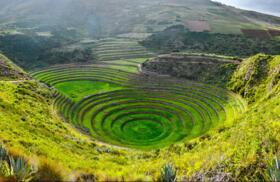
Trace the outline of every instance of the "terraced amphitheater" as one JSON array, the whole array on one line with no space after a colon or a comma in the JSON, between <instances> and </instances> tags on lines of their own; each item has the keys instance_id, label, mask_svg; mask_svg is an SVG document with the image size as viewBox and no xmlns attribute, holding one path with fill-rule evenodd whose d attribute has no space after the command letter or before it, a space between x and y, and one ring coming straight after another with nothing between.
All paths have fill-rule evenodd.
<instances>
[{"instance_id":1,"label":"terraced amphitheater","mask_svg":"<svg viewBox=\"0 0 280 182\"><path fill-rule=\"evenodd\" d=\"M78 128L86 132L96 139L103 142L124 147L140 149L153 149L168 146L174 143L188 140L203 135L211 130L211 129L221 125L230 125L235 118L246 109L246 103L237 95L224 89L204 84L186 80L181 80L169 77L143 74L136 71L126 71L128 64L135 66L144 61L142 60L132 60L124 61L119 61L106 64L76 65L59 65L33 73L33 77L55 88L54 94L56 98L55 103L65 120L71 123Z\"/></svg>"},{"instance_id":2,"label":"terraced amphitheater","mask_svg":"<svg viewBox=\"0 0 280 182\"><path fill-rule=\"evenodd\" d=\"M125 38L105 38L107 39L102 39L95 43L93 47L93 49L97 56L97 59L101 61L115 60L122 59L137 58L146 57L150 57L154 55L155 54L149 51L138 43L139 39Z\"/></svg>"}]
</instances>

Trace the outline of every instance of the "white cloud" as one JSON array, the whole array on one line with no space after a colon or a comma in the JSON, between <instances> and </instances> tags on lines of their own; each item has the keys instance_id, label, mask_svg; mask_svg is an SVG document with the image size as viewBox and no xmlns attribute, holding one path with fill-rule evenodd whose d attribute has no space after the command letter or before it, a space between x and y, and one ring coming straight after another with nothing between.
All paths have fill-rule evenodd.
<instances>
[{"instance_id":1,"label":"white cloud","mask_svg":"<svg viewBox=\"0 0 280 182\"><path fill-rule=\"evenodd\" d=\"M278 0L212 0L215 1L222 2L222 3L234 6L245 9L252 10L275 15L280 16L280 1Z\"/></svg>"}]
</instances>

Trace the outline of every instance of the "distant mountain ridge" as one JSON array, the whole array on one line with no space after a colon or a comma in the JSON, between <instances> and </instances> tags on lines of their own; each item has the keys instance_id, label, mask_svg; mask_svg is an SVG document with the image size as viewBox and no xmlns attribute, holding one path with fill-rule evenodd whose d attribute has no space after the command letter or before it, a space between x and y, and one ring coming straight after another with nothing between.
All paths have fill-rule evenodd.
<instances>
[{"instance_id":1,"label":"distant mountain ridge","mask_svg":"<svg viewBox=\"0 0 280 182\"><path fill-rule=\"evenodd\" d=\"M0 19L1 17L0 29L18 28L21 31L32 30L40 32L51 30L55 27L71 28L84 35L88 35L96 37L100 37L131 33L145 34L146 33L153 33L164 30L165 28L176 25L183 25L193 31L208 31L218 33L233 33L235 34L242 33L242 29L266 29L270 28L279 29L280 25L280 18L273 16L260 13L242 10L227 6L208 0L155 0L151 1L145 0L141 1L133 0L80 0L76 1L72 0L12 0L8 1L0 0Z\"/></svg>"}]
</instances>

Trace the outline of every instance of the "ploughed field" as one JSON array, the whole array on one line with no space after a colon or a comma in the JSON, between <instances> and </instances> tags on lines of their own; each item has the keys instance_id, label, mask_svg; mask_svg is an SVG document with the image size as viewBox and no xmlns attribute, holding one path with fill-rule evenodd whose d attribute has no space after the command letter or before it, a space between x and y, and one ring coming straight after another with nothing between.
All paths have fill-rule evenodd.
<instances>
[{"instance_id":1,"label":"ploughed field","mask_svg":"<svg viewBox=\"0 0 280 182\"><path fill-rule=\"evenodd\" d=\"M55 88L54 94L56 98L55 104L65 119L77 127L90 134L94 138L100 141L115 145L140 149L151 149L164 147L180 141L185 141L203 135L211 129L219 125L230 124L232 120L245 110L246 105L240 97L226 90L208 85L189 81L153 75L147 75L133 72L125 69L126 64L118 64L119 67L113 69L111 65L99 63L101 64L81 65L61 65L53 67L33 73L33 76L39 80ZM134 60L127 60L127 64L132 63ZM141 62L138 58L134 63ZM124 60L115 62L126 62Z\"/></svg>"}]
</instances>

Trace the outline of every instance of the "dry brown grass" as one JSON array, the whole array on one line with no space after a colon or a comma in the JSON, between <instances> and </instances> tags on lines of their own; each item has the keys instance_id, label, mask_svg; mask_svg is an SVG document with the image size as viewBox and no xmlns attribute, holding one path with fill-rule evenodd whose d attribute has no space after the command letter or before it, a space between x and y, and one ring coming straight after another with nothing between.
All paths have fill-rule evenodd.
<instances>
[{"instance_id":1,"label":"dry brown grass","mask_svg":"<svg viewBox=\"0 0 280 182\"><path fill-rule=\"evenodd\" d=\"M38 169L38 171L36 175L36 181L44 181L48 182L49 181L64 181L65 179L64 172L62 168L58 165L57 165L49 160L45 159L40 159L40 163Z\"/></svg>"}]
</instances>

